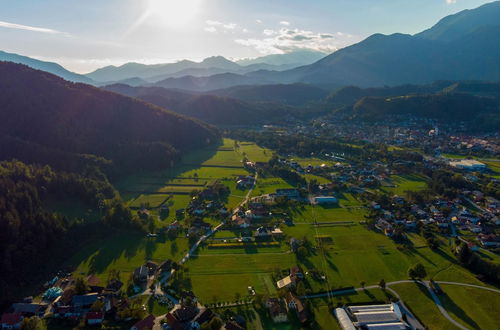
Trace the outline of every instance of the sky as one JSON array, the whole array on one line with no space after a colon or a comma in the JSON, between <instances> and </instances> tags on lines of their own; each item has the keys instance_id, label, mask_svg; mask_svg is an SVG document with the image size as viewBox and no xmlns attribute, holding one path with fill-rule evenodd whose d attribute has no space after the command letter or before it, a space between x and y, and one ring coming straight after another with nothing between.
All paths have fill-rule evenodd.
<instances>
[{"instance_id":1,"label":"sky","mask_svg":"<svg viewBox=\"0 0 500 330\"><path fill-rule=\"evenodd\" d=\"M182 59L200 60L210 56L221 55L233 60L289 52L299 49L311 49L329 53L359 41L374 33L390 34L395 32L414 34L430 27L443 17L465 9L474 8L491 1L475 0L42 0L0 0L0 50L21 54L43 60L56 62L75 72L86 73L107 65L118 65L133 61L147 64L173 62Z\"/></svg>"}]
</instances>

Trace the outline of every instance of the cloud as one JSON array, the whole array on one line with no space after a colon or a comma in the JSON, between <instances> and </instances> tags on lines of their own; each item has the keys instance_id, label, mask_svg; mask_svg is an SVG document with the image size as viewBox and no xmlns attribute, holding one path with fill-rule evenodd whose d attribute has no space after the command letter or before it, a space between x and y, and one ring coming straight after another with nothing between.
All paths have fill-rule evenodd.
<instances>
[{"instance_id":1,"label":"cloud","mask_svg":"<svg viewBox=\"0 0 500 330\"><path fill-rule=\"evenodd\" d=\"M454 4L458 1L456 0L446 0L446 3L449 4Z\"/></svg>"},{"instance_id":2,"label":"cloud","mask_svg":"<svg viewBox=\"0 0 500 330\"><path fill-rule=\"evenodd\" d=\"M263 38L236 39L235 42L242 45L254 48L262 54L281 54L291 52L300 49L307 49L330 53L359 41L359 38L349 34L337 32L338 33L318 33L311 31L284 27L277 30L267 29L262 31Z\"/></svg>"},{"instance_id":3,"label":"cloud","mask_svg":"<svg viewBox=\"0 0 500 330\"><path fill-rule=\"evenodd\" d=\"M234 23L226 23L228 24L223 24L223 26L225 29L229 29L232 30L236 28L236 24Z\"/></svg>"},{"instance_id":4,"label":"cloud","mask_svg":"<svg viewBox=\"0 0 500 330\"><path fill-rule=\"evenodd\" d=\"M206 20L205 22L207 26L203 29L208 32L217 32L218 29L225 33L228 33L237 29L242 31L243 33L247 32L249 31L244 28L239 27L236 23L227 23L215 20ZM229 33L234 33L235 32L231 32Z\"/></svg>"},{"instance_id":5,"label":"cloud","mask_svg":"<svg viewBox=\"0 0 500 330\"><path fill-rule=\"evenodd\" d=\"M223 23L218 21L212 20L207 20L204 22L208 25L215 26L223 25Z\"/></svg>"},{"instance_id":6,"label":"cloud","mask_svg":"<svg viewBox=\"0 0 500 330\"><path fill-rule=\"evenodd\" d=\"M286 21L280 21L279 24L283 26L289 26L290 24L290 22Z\"/></svg>"},{"instance_id":7,"label":"cloud","mask_svg":"<svg viewBox=\"0 0 500 330\"><path fill-rule=\"evenodd\" d=\"M8 28L13 29L24 30L28 31L44 33L51 34L60 34L64 35L69 36L69 34L64 32L59 31L47 28L37 27L6 22L4 21L0 21L0 27Z\"/></svg>"},{"instance_id":8,"label":"cloud","mask_svg":"<svg viewBox=\"0 0 500 330\"><path fill-rule=\"evenodd\" d=\"M258 19L256 19L256 23L261 24L262 22L262 20Z\"/></svg>"}]
</instances>

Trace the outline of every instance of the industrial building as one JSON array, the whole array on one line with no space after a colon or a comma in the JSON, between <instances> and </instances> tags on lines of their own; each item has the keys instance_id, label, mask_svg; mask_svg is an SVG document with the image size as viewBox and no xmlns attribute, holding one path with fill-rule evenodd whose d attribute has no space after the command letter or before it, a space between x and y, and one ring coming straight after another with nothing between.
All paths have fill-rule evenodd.
<instances>
[{"instance_id":1,"label":"industrial building","mask_svg":"<svg viewBox=\"0 0 500 330\"><path fill-rule=\"evenodd\" d=\"M340 325L343 330L371 329L384 330L400 330L411 329L409 325L403 320L403 316L398 305L394 303L391 304L375 305L351 306L342 308L336 308L334 311L336 317Z\"/></svg>"}]
</instances>

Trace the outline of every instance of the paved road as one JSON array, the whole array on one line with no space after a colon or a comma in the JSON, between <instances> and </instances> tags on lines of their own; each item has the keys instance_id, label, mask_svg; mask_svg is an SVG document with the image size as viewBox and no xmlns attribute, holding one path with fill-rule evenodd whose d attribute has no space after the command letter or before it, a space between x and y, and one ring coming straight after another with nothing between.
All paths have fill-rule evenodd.
<instances>
[{"instance_id":1,"label":"paved road","mask_svg":"<svg viewBox=\"0 0 500 330\"><path fill-rule=\"evenodd\" d=\"M450 322L457 327L461 329L467 330L469 329L465 327L456 321L451 317L443 306L439 298L436 294L431 288L429 284L430 283L426 281L424 282L420 282L420 284L424 285L427 289L439 310L446 319Z\"/></svg>"},{"instance_id":2,"label":"paved road","mask_svg":"<svg viewBox=\"0 0 500 330\"><path fill-rule=\"evenodd\" d=\"M199 246L202 243L209 237L216 233L225 223L223 220L222 222L212 229L208 234L204 235L193 245L189 251L182 259L182 260L178 263L183 264L192 256ZM252 192L255 187L258 177L258 173L256 173L254 183L247 193L244 199L235 209L236 211L232 214L234 215L237 211L241 207L249 200ZM172 271L171 276L173 273Z\"/></svg>"}]
</instances>

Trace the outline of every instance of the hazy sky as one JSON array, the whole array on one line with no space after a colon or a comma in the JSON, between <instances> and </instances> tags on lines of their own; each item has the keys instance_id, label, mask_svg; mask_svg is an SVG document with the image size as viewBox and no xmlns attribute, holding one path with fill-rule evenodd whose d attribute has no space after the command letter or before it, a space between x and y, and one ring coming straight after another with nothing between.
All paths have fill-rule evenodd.
<instances>
[{"instance_id":1,"label":"hazy sky","mask_svg":"<svg viewBox=\"0 0 500 330\"><path fill-rule=\"evenodd\" d=\"M327 52L349 45L377 32L387 34L398 32L413 34L431 26L444 16L489 2L480 0L178 0L0 0L0 49L44 60L55 61L76 72L87 72L109 64L122 64L129 61L148 63L169 62L185 58L197 60L214 55L221 55L235 59L289 51L299 48L317 49Z\"/></svg>"}]
</instances>

